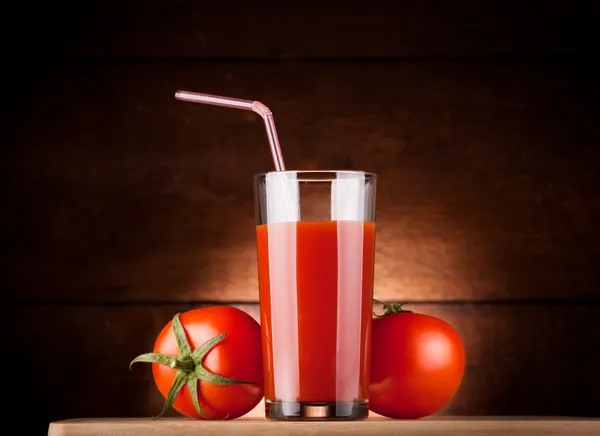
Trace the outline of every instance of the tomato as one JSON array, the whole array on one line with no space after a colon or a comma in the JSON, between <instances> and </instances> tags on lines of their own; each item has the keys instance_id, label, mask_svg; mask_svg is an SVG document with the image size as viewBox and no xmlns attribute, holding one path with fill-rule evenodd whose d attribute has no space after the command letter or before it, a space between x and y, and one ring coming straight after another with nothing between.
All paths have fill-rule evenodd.
<instances>
[{"instance_id":1,"label":"tomato","mask_svg":"<svg viewBox=\"0 0 600 436\"><path fill-rule=\"evenodd\" d=\"M383 303L386 310L384 316L373 319L372 332L372 341L370 395L370 410L381 415L392 418L413 419L430 415L438 411L452 399L458 390L464 375L466 360L464 344L456 330L448 323L433 316L403 310L400 304Z\"/></svg>"},{"instance_id":2,"label":"tomato","mask_svg":"<svg viewBox=\"0 0 600 436\"><path fill-rule=\"evenodd\" d=\"M152 363L153 377L158 389L166 399L164 411L172 406L183 415L200 419L232 419L242 416L254 408L263 399L263 376L261 354L261 335L260 326L250 315L239 309L227 305L195 309L176 315L162 330L156 339L153 352L139 356L131 363L142 362Z\"/></svg>"}]
</instances>

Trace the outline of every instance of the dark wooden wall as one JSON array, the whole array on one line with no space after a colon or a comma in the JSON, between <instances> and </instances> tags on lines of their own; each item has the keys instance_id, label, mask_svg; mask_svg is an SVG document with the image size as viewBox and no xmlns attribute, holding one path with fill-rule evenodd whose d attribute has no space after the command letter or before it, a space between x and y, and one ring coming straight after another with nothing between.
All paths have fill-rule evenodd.
<instances>
[{"instance_id":1,"label":"dark wooden wall","mask_svg":"<svg viewBox=\"0 0 600 436\"><path fill-rule=\"evenodd\" d=\"M77 5L13 6L6 11L2 28L5 78L1 105L2 245L1 310L5 324L3 370L7 397L13 399L14 413L29 408L31 425L43 432L49 420L85 416L152 416L162 402L147 368L128 371L130 358L151 348L156 333L176 312L206 304L234 304L257 316L257 296L251 175L272 168L263 126L257 115L174 101L174 90L185 89L261 100L274 111L288 168L335 168L353 166L379 174L376 294L379 298L410 302L413 309L443 317L460 330L468 350L468 368L461 391L442 414L600 415L600 382L595 355L600 339L600 298L599 99L600 7L594 2L402 2L394 7L381 2L333 2L194 2L154 5L130 2L85 2Z\"/></svg>"}]
</instances>

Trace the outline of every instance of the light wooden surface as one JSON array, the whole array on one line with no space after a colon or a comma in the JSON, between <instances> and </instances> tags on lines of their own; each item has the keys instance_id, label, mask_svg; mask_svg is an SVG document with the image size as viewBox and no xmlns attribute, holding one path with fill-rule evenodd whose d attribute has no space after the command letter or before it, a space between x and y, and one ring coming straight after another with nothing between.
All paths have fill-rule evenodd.
<instances>
[{"instance_id":1,"label":"light wooden surface","mask_svg":"<svg viewBox=\"0 0 600 436\"><path fill-rule=\"evenodd\" d=\"M147 418L111 419L78 419L61 421L50 423L48 436L170 436L205 435L255 435L284 436L321 434L350 436L355 435L391 435L416 436L435 435L488 436L519 435L553 436L574 435L583 436L600 434L600 419L540 418L525 417L521 418L499 417L495 418L436 418L408 421L393 420L380 418L354 422L277 422L254 418L241 419L230 421L200 421L182 418L172 418L153 421Z\"/></svg>"}]
</instances>

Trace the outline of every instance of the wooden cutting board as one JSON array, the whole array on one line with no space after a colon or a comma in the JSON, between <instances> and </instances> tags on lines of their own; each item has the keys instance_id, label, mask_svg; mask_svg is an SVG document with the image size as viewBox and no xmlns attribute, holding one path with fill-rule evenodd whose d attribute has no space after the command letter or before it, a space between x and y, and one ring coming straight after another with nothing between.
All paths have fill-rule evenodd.
<instances>
[{"instance_id":1,"label":"wooden cutting board","mask_svg":"<svg viewBox=\"0 0 600 436\"><path fill-rule=\"evenodd\" d=\"M48 436L226 436L300 436L323 435L358 436L395 435L410 436L600 436L600 419L544 418L517 417L471 418L456 418L428 418L410 421L404 421L381 418L371 418L364 421L344 422L291 422L269 421L259 418L241 418L230 421L202 421L183 418L165 418L155 421L145 418L135 418L119 419L114 418L98 419L77 419L51 422Z\"/></svg>"}]
</instances>

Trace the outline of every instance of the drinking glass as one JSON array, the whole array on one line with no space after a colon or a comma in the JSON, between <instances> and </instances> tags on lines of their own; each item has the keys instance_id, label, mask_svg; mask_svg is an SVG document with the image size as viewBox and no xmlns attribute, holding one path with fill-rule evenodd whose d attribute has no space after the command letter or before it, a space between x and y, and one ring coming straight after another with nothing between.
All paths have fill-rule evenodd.
<instances>
[{"instance_id":1,"label":"drinking glass","mask_svg":"<svg viewBox=\"0 0 600 436\"><path fill-rule=\"evenodd\" d=\"M266 418L283 420L318 420L361 419L367 417L369 381L372 307L374 271L376 174L359 171L279 171L259 174L254 177L259 293L265 389Z\"/></svg>"}]
</instances>

